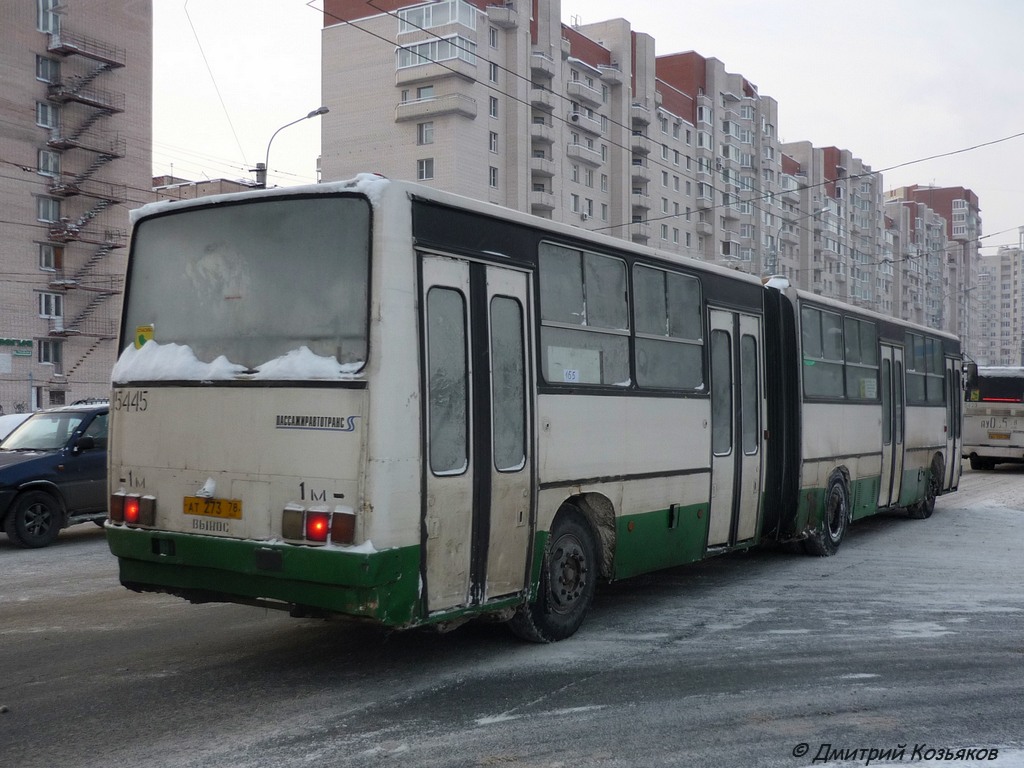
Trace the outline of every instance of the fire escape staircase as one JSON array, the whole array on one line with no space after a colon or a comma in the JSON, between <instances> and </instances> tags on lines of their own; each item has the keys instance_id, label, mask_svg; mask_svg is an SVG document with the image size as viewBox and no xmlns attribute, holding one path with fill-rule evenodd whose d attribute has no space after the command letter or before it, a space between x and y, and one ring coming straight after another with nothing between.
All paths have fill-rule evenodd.
<instances>
[{"instance_id":1,"label":"fire escape staircase","mask_svg":"<svg viewBox=\"0 0 1024 768\"><path fill-rule=\"evenodd\" d=\"M87 167L72 177L54 179L50 186L50 193L65 198L78 195L91 200L86 210L76 217L67 216L49 226L49 242L62 245L75 242L97 246L96 250L70 276L61 267L50 282L51 287L64 290L77 289L93 295L73 319L53 318L50 336L95 336L93 344L67 372L70 376L103 342L115 338L114 323L99 316L98 310L112 297L121 293L121 277L114 275L97 273L97 269L115 249L124 248L125 234L122 230L107 229L99 231L88 225L108 207L126 200L126 185L109 183L94 179L95 174L113 160L125 157L125 142L122 137L93 132L93 128L103 119L124 111L125 95L96 88L95 83L102 75L125 66L126 50L72 32L62 31L49 36L48 52L64 57L77 56L93 63L94 68L86 74L71 76L48 85L48 99L61 104L72 102L86 106L92 110L72 131L66 131L63 126L53 129L47 145L61 151L80 149L94 155Z\"/></svg>"}]
</instances>

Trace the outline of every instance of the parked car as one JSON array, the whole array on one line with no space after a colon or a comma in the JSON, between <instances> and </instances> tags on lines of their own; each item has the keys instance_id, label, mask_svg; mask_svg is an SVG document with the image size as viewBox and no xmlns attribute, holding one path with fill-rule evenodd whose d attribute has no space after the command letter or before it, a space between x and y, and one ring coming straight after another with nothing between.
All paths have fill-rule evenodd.
<instances>
[{"instance_id":1,"label":"parked car","mask_svg":"<svg viewBox=\"0 0 1024 768\"><path fill-rule=\"evenodd\" d=\"M43 547L53 542L62 528L75 524L92 521L101 525L107 514L107 494L106 467L109 407L107 401L89 401L33 413L0 442L0 518L3 530L15 545L28 548Z\"/></svg>"},{"instance_id":2,"label":"parked car","mask_svg":"<svg viewBox=\"0 0 1024 768\"><path fill-rule=\"evenodd\" d=\"M0 440L2 440L9 434L19 425L31 415L31 411L24 413L16 413L0 415Z\"/></svg>"}]
</instances>

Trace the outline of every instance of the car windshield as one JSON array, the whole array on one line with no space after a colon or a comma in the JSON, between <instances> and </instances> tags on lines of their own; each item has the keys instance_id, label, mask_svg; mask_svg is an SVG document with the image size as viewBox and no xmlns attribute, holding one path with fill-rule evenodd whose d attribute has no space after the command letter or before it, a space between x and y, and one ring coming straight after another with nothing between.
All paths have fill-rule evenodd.
<instances>
[{"instance_id":1,"label":"car windshield","mask_svg":"<svg viewBox=\"0 0 1024 768\"><path fill-rule=\"evenodd\" d=\"M0 445L0 450L11 451L27 451L31 450L44 451L56 450L65 446L72 435L81 425L87 414L79 413L37 413L21 424Z\"/></svg>"}]
</instances>

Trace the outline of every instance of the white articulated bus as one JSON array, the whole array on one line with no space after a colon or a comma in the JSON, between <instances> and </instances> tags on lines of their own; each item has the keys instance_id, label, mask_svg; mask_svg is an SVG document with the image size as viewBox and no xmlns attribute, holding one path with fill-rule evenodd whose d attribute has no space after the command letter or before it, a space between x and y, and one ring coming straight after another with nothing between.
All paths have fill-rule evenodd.
<instances>
[{"instance_id":1,"label":"white articulated bus","mask_svg":"<svg viewBox=\"0 0 1024 768\"><path fill-rule=\"evenodd\" d=\"M228 601L284 608L297 615L358 616L396 627L451 626L480 614L507 621L518 635L537 641L562 640L580 627L599 580L620 579L771 541L791 542L819 556L835 553L852 521L883 509L906 508L916 517L930 516L936 496L957 488L960 450L961 358L958 339L721 268L414 185L365 174L347 182L154 204L135 212L119 358L112 377L109 542L124 586L202 601Z\"/></svg>"},{"instance_id":2,"label":"white articulated bus","mask_svg":"<svg viewBox=\"0 0 1024 768\"><path fill-rule=\"evenodd\" d=\"M973 470L991 470L999 463L1024 462L1024 367L978 367L976 375L968 383L964 408L963 441L963 457L968 459Z\"/></svg>"}]
</instances>

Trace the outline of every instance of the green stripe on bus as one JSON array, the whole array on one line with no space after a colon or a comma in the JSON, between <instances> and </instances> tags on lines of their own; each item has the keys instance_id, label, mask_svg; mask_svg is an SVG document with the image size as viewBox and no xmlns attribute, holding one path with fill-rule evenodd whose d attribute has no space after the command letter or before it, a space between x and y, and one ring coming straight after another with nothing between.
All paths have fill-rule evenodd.
<instances>
[{"instance_id":1,"label":"green stripe on bus","mask_svg":"<svg viewBox=\"0 0 1024 768\"><path fill-rule=\"evenodd\" d=\"M708 503L702 503L678 508L674 511L663 509L646 513L619 517L616 522L616 544L614 566L614 578L619 579L658 569L670 567L696 561L703 558L707 537L708 515Z\"/></svg>"},{"instance_id":2,"label":"green stripe on bus","mask_svg":"<svg viewBox=\"0 0 1024 768\"><path fill-rule=\"evenodd\" d=\"M121 583L165 588L169 590L198 590L228 596L275 600L302 606L375 619L389 626L403 626L414 622L419 612L419 580L420 546L412 546L371 553L348 553L335 549L306 547L244 540L224 539L146 530L107 527L109 549L119 558ZM274 560L273 569L257 567L257 557L263 562Z\"/></svg>"}]
</instances>

